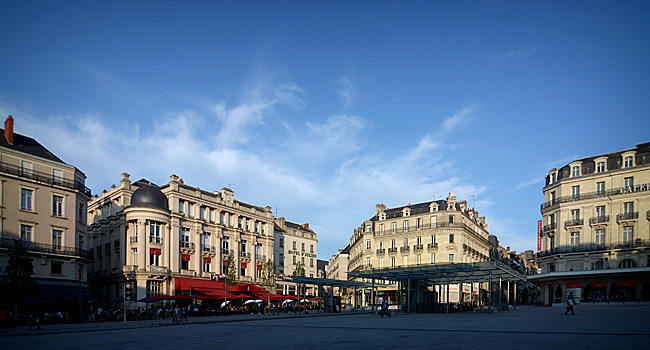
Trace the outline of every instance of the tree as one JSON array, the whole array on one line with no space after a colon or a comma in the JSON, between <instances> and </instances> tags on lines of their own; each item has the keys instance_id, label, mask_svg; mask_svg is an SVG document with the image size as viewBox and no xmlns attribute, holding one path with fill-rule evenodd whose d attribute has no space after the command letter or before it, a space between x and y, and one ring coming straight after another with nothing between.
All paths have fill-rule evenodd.
<instances>
[{"instance_id":1,"label":"tree","mask_svg":"<svg viewBox=\"0 0 650 350\"><path fill-rule=\"evenodd\" d=\"M232 286L236 284L236 279L237 273L235 265L234 258L232 254L227 257L226 271L225 271L227 287L226 288L226 293L227 295L227 290L229 286Z\"/></svg>"},{"instance_id":2,"label":"tree","mask_svg":"<svg viewBox=\"0 0 650 350\"><path fill-rule=\"evenodd\" d=\"M305 275L305 271L304 266L302 263L298 262L293 272L293 275L296 276L300 276L304 277Z\"/></svg>"},{"instance_id":3,"label":"tree","mask_svg":"<svg viewBox=\"0 0 650 350\"><path fill-rule=\"evenodd\" d=\"M270 305L270 297L272 290L276 286L275 265L270 259L263 265L262 276L262 284L267 290L269 292L268 297L268 302L267 307L271 306Z\"/></svg>"},{"instance_id":4,"label":"tree","mask_svg":"<svg viewBox=\"0 0 650 350\"><path fill-rule=\"evenodd\" d=\"M33 262L24 246L21 240L13 239L13 247L8 250L8 263L5 269L5 272L8 276L11 287L10 297L15 304L15 312L17 312L17 305L21 298L32 295L35 284L35 282L32 277L34 270Z\"/></svg>"}]
</instances>

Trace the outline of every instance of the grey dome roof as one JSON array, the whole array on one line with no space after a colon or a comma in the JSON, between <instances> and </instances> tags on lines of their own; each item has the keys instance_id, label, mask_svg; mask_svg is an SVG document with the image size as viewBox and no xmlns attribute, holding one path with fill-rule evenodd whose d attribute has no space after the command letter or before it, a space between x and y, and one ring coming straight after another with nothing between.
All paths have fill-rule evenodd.
<instances>
[{"instance_id":1,"label":"grey dome roof","mask_svg":"<svg viewBox=\"0 0 650 350\"><path fill-rule=\"evenodd\" d=\"M158 187L149 183L138 181L139 188L134 192L131 198L131 206L151 206L160 208L168 210L168 200L166 196L162 193Z\"/></svg>"}]
</instances>

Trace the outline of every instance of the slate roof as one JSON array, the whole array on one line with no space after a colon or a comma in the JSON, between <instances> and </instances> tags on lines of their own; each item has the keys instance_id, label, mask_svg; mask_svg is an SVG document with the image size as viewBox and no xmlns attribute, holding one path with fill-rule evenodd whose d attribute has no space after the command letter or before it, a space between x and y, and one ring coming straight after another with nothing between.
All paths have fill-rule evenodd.
<instances>
[{"instance_id":1,"label":"slate roof","mask_svg":"<svg viewBox=\"0 0 650 350\"><path fill-rule=\"evenodd\" d=\"M66 163L52 153L33 138L16 133L14 133L14 139L13 145L9 143L4 135L4 129L0 129L0 146L22 152L35 156L56 162L66 164Z\"/></svg>"}]
</instances>

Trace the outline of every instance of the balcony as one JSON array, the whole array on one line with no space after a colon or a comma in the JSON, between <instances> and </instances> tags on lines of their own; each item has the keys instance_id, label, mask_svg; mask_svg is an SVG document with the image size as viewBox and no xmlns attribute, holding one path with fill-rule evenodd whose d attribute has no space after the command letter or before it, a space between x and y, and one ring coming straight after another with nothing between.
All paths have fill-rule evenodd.
<instances>
[{"instance_id":1,"label":"balcony","mask_svg":"<svg viewBox=\"0 0 650 350\"><path fill-rule=\"evenodd\" d=\"M593 217L589 219L589 223L591 226L599 224L605 224L609 223L610 219L610 216L608 215L603 215L605 216L601 216Z\"/></svg>"},{"instance_id":2,"label":"balcony","mask_svg":"<svg viewBox=\"0 0 650 350\"><path fill-rule=\"evenodd\" d=\"M194 242L190 242L181 240L179 243L181 249L190 250L195 250L195 246Z\"/></svg>"},{"instance_id":3,"label":"balcony","mask_svg":"<svg viewBox=\"0 0 650 350\"><path fill-rule=\"evenodd\" d=\"M417 245L414 245L413 248L414 251L422 251L423 249L423 245L421 244Z\"/></svg>"},{"instance_id":4,"label":"balcony","mask_svg":"<svg viewBox=\"0 0 650 350\"><path fill-rule=\"evenodd\" d=\"M137 236L133 236L131 237L130 238L130 243L136 243L138 242L138 238Z\"/></svg>"},{"instance_id":5,"label":"balcony","mask_svg":"<svg viewBox=\"0 0 650 350\"><path fill-rule=\"evenodd\" d=\"M149 266L149 271L150 273L159 274L169 275L169 270L167 267L155 266Z\"/></svg>"},{"instance_id":6,"label":"balcony","mask_svg":"<svg viewBox=\"0 0 650 350\"><path fill-rule=\"evenodd\" d=\"M239 258L243 259L247 259L249 260L251 259L251 255L250 252L239 252Z\"/></svg>"},{"instance_id":7,"label":"balcony","mask_svg":"<svg viewBox=\"0 0 650 350\"><path fill-rule=\"evenodd\" d=\"M232 249L225 248L221 248L221 254L225 256L234 255Z\"/></svg>"},{"instance_id":8,"label":"balcony","mask_svg":"<svg viewBox=\"0 0 650 350\"><path fill-rule=\"evenodd\" d=\"M628 213L618 214L616 218L618 223L624 222L635 221L638 219L639 213L640 212L630 212Z\"/></svg>"},{"instance_id":9,"label":"balcony","mask_svg":"<svg viewBox=\"0 0 650 350\"><path fill-rule=\"evenodd\" d=\"M149 243L157 245L162 245L163 240L162 239L161 237L157 236L149 236Z\"/></svg>"},{"instance_id":10,"label":"balcony","mask_svg":"<svg viewBox=\"0 0 650 350\"><path fill-rule=\"evenodd\" d=\"M34 180L34 181L47 184L51 186L59 186L80 192L89 197L91 196L91 190L85 186L80 182L68 180L57 176L54 176L50 173L46 173L38 171L23 169L21 166L9 164L4 162L0 162L0 172L16 176L27 179Z\"/></svg>"},{"instance_id":11,"label":"balcony","mask_svg":"<svg viewBox=\"0 0 650 350\"><path fill-rule=\"evenodd\" d=\"M265 262L267 261L266 256L267 255L256 254L255 260L261 262Z\"/></svg>"},{"instance_id":12,"label":"balcony","mask_svg":"<svg viewBox=\"0 0 650 350\"><path fill-rule=\"evenodd\" d=\"M551 223L547 225L543 226L542 231L545 234L549 233L557 229L557 224L554 222Z\"/></svg>"},{"instance_id":13,"label":"balcony","mask_svg":"<svg viewBox=\"0 0 650 350\"><path fill-rule=\"evenodd\" d=\"M398 251L397 247L392 247L394 248L388 248L388 253L397 253L397 249Z\"/></svg>"},{"instance_id":14,"label":"balcony","mask_svg":"<svg viewBox=\"0 0 650 350\"><path fill-rule=\"evenodd\" d=\"M385 250L386 252L385 248L379 248L381 249L377 249L376 252L377 255L384 254L385 254Z\"/></svg>"},{"instance_id":15,"label":"balcony","mask_svg":"<svg viewBox=\"0 0 650 350\"><path fill-rule=\"evenodd\" d=\"M575 245L561 246L548 250L539 252L539 257L552 256L552 255L561 254L578 253L596 251L606 251L611 250L650 247L650 240L644 240L638 239L632 242L622 242L607 244L595 244L595 243Z\"/></svg>"},{"instance_id":16,"label":"balcony","mask_svg":"<svg viewBox=\"0 0 650 350\"><path fill-rule=\"evenodd\" d=\"M216 254L216 248L212 246L207 245L203 245L201 249L201 250L203 253L212 254Z\"/></svg>"},{"instance_id":17,"label":"balcony","mask_svg":"<svg viewBox=\"0 0 650 350\"><path fill-rule=\"evenodd\" d=\"M432 250L434 250L438 248L438 244L436 243L430 243L427 245L427 249Z\"/></svg>"},{"instance_id":18,"label":"balcony","mask_svg":"<svg viewBox=\"0 0 650 350\"><path fill-rule=\"evenodd\" d=\"M574 227L581 226L584 224L584 219L571 219L565 221L565 229L570 227Z\"/></svg>"},{"instance_id":19,"label":"balcony","mask_svg":"<svg viewBox=\"0 0 650 350\"><path fill-rule=\"evenodd\" d=\"M410 249L408 246L404 246L406 247L400 247L400 252L403 253L409 253Z\"/></svg>"},{"instance_id":20,"label":"balcony","mask_svg":"<svg viewBox=\"0 0 650 350\"><path fill-rule=\"evenodd\" d=\"M545 212L554 209L556 209L559 204L570 202L585 200L609 196L615 196L633 192L639 192L646 191L650 190L650 186L647 184L637 185L628 187L624 187L614 188L610 190L585 193L575 196L566 196L557 198L551 201L546 202L540 205L540 211Z\"/></svg>"},{"instance_id":21,"label":"balcony","mask_svg":"<svg viewBox=\"0 0 650 350\"><path fill-rule=\"evenodd\" d=\"M74 248L76 247L57 246L53 245L22 241L18 240L21 244L23 248L29 252L47 253L61 255L69 257L82 257L88 259L93 259L93 250L88 251L84 249ZM5 248L10 249L14 247L14 239L6 238L0 238L0 248ZM101 246L98 246L98 252L101 253Z\"/></svg>"}]
</instances>

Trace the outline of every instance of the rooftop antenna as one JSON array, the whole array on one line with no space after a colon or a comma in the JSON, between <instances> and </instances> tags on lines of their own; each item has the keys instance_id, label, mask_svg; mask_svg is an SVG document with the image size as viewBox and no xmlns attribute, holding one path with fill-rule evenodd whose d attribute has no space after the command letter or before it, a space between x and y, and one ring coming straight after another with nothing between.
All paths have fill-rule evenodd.
<instances>
[{"instance_id":1,"label":"rooftop antenna","mask_svg":"<svg viewBox=\"0 0 650 350\"><path fill-rule=\"evenodd\" d=\"M275 216L277 219L278 215L278 210L281 208L278 208L277 204L275 207Z\"/></svg>"},{"instance_id":2,"label":"rooftop antenna","mask_svg":"<svg viewBox=\"0 0 650 350\"><path fill-rule=\"evenodd\" d=\"M476 196L475 195L471 195L472 199L473 199L473 203L472 208L475 208L475 198Z\"/></svg>"},{"instance_id":3,"label":"rooftop antenna","mask_svg":"<svg viewBox=\"0 0 650 350\"><path fill-rule=\"evenodd\" d=\"M435 201L438 194L437 190L436 192L435 190L430 197L433 197L434 202Z\"/></svg>"},{"instance_id":4,"label":"rooftop antenna","mask_svg":"<svg viewBox=\"0 0 650 350\"><path fill-rule=\"evenodd\" d=\"M232 189L232 185L236 185L233 183L229 183L228 186L228 188Z\"/></svg>"}]
</instances>

